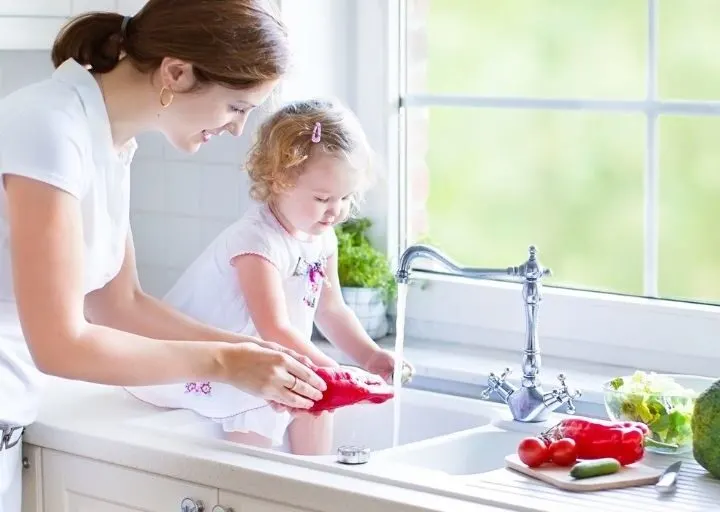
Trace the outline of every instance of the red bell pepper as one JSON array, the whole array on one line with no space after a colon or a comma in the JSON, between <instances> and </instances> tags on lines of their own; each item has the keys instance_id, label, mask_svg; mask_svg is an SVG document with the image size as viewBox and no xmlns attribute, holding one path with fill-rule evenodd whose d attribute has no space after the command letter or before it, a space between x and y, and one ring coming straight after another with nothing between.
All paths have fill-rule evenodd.
<instances>
[{"instance_id":1,"label":"red bell pepper","mask_svg":"<svg viewBox=\"0 0 720 512\"><path fill-rule=\"evenodd\" d=\"M645 424L637 422L620 421L616 422L598 419L580 418L566 418L544 434L555 439L570 438L575 441L578 459L585 459L614 458L622 465L627 465L638 461L644 457L645 436L649 434L649 429Z\"/></svg>"},{"instance_id":2,"label":"red bell pepper","mask_svg":"<svg viewBox=\"0 0 720 512\"><path fill-rule=\"evenodd\" d=\"M393 387L386 382L382 377L354 367L316 367L315 372L326 382L327 388L323 393L323 398L315 402L309 410L311 412L330 411L338 408L361 403L371 403L380 404L394 397Z\"/></svg>"}]
</instances>

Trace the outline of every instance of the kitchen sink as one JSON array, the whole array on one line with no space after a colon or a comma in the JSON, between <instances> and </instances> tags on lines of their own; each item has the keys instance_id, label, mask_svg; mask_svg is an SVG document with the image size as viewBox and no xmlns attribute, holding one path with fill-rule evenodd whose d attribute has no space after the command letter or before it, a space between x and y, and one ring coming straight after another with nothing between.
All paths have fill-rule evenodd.
<instances>
[{"instance_id":1,"label":"kitchen sink","mask_svg":"<svg viewBox=\"0 0 720 512\"><path fill-rule=\"evenodd\" d=\"M375 460L433 471L437 471L450 475L467 475L487 472L504 467L504 460L506 455L514 453L520 440L528 435L528 432L506 430L494 425L487 425L471 430L440 437L420 443L398 448L379 454Z\"/></svg>"},{"instance_id":2,"label":"kitchen sink","mask_svg":"<svg viewBox=\"0 0 720 512\"><path fill-rule=\"evenodd\" d=\"M471 431L476 428L489 425L501 419L505 409L504 405L485 401L406 388L402 390L399 409L400 423L397 447L393 447L394 403L390 401L380 404L362 404L340 409L335 412L332 457L339 446L354 445L369 448L373 453L392 452L401 447L433 439L446 439L448 435ZM219 424L187 410L159 410L154 413L130 421L133 426L208 440L224 441L225 435ZM281 446L278 451L287 451L287 446Z\"/></svg>"}]
</instances>

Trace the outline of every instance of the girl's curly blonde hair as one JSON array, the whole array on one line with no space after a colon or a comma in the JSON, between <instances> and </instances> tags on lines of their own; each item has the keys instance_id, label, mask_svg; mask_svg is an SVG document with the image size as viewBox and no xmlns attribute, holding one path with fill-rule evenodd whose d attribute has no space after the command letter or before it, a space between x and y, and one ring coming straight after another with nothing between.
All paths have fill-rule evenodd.
<instances>
[{"instance_id":1,"label":"girl's curly blonde hair","mask_svg":"<svg viewBox=\"0 0 720 512\"><path fill-rule=\"evenodd\" d=\"M363 193L373 183L372 164L372 152L357 118L337 101L330 99L310 99L287 104L273 114L260 126L254 143L249 152L246 167L251 180L250 194L253 199L265 202L273 196L295 186L297 178L304 170L303 164L314 152L319 151L345 159L353 170L361 174L361 188L353 199L354 210Z\"/></svg>"}]
</instances>

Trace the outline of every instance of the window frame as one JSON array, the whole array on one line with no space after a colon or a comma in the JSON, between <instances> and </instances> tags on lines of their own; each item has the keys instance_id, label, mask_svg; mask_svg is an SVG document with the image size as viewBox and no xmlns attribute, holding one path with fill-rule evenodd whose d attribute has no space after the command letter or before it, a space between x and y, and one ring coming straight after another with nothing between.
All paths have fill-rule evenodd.
<instances>
[{"instance_id":1,"label":"window frame","mask_svg":"<svg viewBox=\"0 0 720 512\"><path fill-rule=\"evenodd\" d=\"M407 222L407 177L405 171L405 109L415 106L446 106L555 109L646 112L648 137L645 216L651 219L657 218L657 117L664 113L699 115L720 115L720 102L659 101L656 89L656 65L648 66L649 81L645 101L619 101L473 97L469 96L415 95L404 97L400 94L407 89L403 81L405 22L403 16L404 0L369 0L355 3L356 75L360 80L356 90L356 110L387 172L386 178L374 192L365 211L375 222L374 241L384 245L393 264L408 245ZM719 374L720 353L709 349L720 334L720 306L544 286L538 328L541 353L564 358L679 373L691 373L714 376ZM482 282L434 276L419 270L413 273L414 280L426 282L423 287L412 287L407 299L406 334L412 337L438 341L439 350L444 341L515 351L524 347L525 323L521 285L487 281ZM657 222L646 222L644 292L654 296L657 286ZM648 62L656 63L656 0L648 0L649 18ZM520 265L528 255L518 254L518 260L507 265ZM540 252L540 261L552 269L552 261L544 261Z\"/></svg>"}]
</instances>

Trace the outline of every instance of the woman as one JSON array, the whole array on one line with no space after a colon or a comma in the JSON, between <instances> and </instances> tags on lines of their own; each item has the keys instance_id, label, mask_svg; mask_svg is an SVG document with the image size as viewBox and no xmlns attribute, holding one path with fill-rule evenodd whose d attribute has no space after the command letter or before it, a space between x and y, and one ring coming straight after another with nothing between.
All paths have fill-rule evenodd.
<instances>
[{"instance_id":1,"label":"woman","mask_svg":"<svg viewBox=\"0 0 720 512\"><path fill-rule=\"evenodd\" d=\"M0 101L0 380L0 512L20 512L20 437L23 427L35 420L44 374L111 385L143 385L206 380L222 381L274 402L278 408L309 408L326 387L307 359L273 344L215 329L191 320L142 292L137 279L134 250L129 224L129 167L135 148L135 134L160 130L175 147L193 153L207 140L226 131L239 136L249 112L265 101L288 66L287 38L281 23L261 6L260 0L150 0L132 19L113 13L89 13L72 20L60 33L51 52L56 70L50 79L25 87Z\"/></svg>"}]
</instances>

